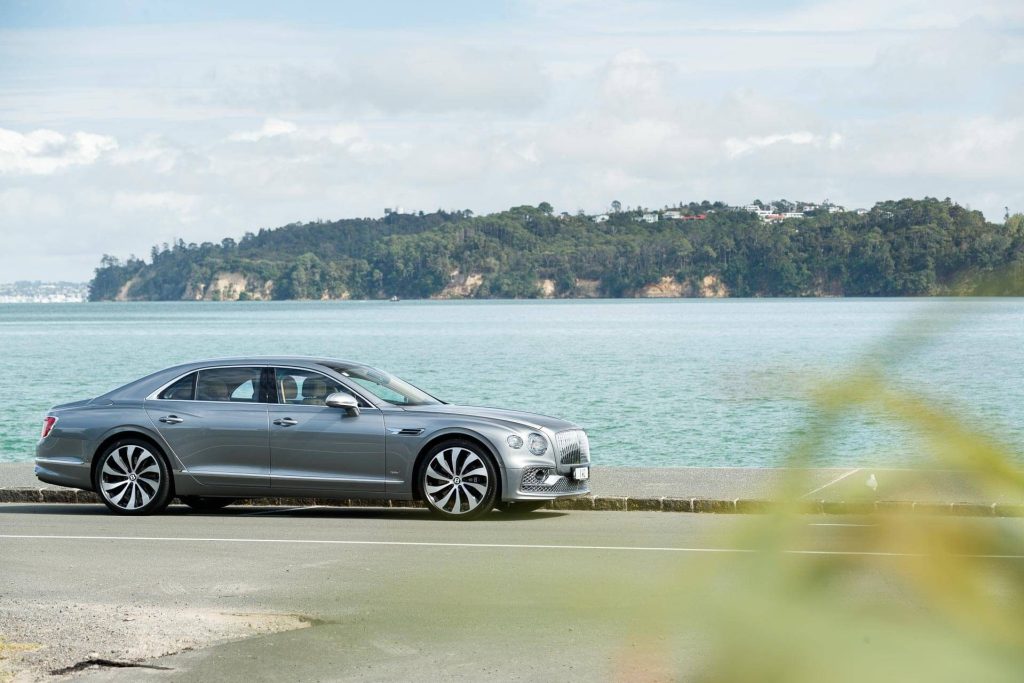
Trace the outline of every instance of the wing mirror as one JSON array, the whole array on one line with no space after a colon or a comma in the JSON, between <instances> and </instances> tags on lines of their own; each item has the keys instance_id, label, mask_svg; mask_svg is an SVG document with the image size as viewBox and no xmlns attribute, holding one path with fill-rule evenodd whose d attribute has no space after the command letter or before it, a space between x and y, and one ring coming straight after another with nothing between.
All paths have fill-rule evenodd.
<instances>
[{"instance_id":1,"label":"wing mirror","mask_svg":"<svg viewBox=\"0 0 1024 683\"><path fill-rule=\"evenodd\" d=\"M328 407L344 409L347 413L356 416L360 414L360 410L357 399L353 396L347 393L341 392L335 392L326 397L325 402Z\"/></svg>"}]
</instances>

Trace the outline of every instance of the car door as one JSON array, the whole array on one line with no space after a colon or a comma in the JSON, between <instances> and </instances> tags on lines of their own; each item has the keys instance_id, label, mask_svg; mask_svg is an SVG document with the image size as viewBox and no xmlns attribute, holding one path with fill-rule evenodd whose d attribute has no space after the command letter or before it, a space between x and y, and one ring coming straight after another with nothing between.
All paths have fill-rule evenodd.
<instances>
[{"instance_id":1,"label":"car door","mask_svg":"<svg viewBox=\"0 0 1024 683\"><path fill-rule=\"evenodd\" d=\"M202 484L217 488L218 493L228 494L237 488L270 487L270 458L268 406L263 372L270 370L257 366L240 367L216 367L199 370L179 379L146 402L146 410L156 428L185 468L186 472Z\"/></svg>"},{"instance_id":2,"label":"car door","mask_svg":"<svg viewBox=\"0 0 1024 683\"><path fill-rule=\"evenodd\" d=\"M314 370L279 367L274 369L277 403L270 406L271 485L281 495L300 495L305 492L313 492L352 495L383 494L385 475L385 440L383 415L379 409L360 398L361 409L358 415L326 406L325 398L338 390L356 395L340 382Z\"/></svg>"}]
</instances>

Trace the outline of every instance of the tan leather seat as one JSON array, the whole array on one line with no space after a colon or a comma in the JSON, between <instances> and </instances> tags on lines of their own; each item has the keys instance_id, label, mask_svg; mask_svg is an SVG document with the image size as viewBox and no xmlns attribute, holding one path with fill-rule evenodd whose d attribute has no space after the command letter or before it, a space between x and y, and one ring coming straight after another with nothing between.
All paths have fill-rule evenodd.
<instances>
[{"instance_id":1,"label":"tan leather seat","mask_svg":"<svg viewBox=\"0 0 1024 683\"><path fill-rule=\"evenodd\" d=\"M326 405L325 400L329 392L329 388L326 381L318 377L309 377L304 380L302 388L303 398L302 403L306 405Z\"/></svg>"},{"instance_id":2,"label":"tan leather seat","mask_svg":"<svg viewBox=\"0 0 1024 683\"><path fill-rule=\"evenodd\" d=\"M298 386L293 377L289 375L284 375L279 381L279 392L283 403L295 403L298 396Z\"/></svg>"}]
</instances>

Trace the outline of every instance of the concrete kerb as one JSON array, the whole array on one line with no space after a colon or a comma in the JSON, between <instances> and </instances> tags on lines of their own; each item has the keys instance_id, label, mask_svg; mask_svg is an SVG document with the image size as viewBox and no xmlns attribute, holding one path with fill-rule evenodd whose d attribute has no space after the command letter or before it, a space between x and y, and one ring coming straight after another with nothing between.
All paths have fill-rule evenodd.
<instances>
[{"instance_id":1,"label":"concrete kerb","mask_svg":"<svg viewBox=\"0 0 1024 683\"><path fill-rule=\"evenodd\" d=\"M585 511L645 511L723 514L764 514L784 507L780 501L735 498L731 499L609 496L589 495L552 501L543 509ZM800 502L794 509L803 514L837 515L910 514L969 516L1024 517L1024 505L995 503L989 504L960 502L944 503L909 501L833 501L820 500ZM237 500L236 505L297 508L318 506L394 508L423 508L423 502L384 499L281 498L262 497ZM96 504L100 502L95 493L80 490L25 487L0 488L0 503Z\"/></svg>"}]
</instances>

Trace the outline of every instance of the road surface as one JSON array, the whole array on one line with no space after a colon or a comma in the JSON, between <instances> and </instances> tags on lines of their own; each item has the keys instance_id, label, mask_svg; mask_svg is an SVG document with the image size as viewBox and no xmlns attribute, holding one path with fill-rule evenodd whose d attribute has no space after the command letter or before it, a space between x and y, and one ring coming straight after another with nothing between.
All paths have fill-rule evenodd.
<instances>
[{"instance_id":1,"label":"road surface","mask_svg":"<svg viewBox=\"0 0 1024 683\"><path fill-rule=\"evenodd\" d=\"M528 515L495 514L478 522L437 522L422 510L326 508L295 509L232 507L215 514L196 514L179 505L156 517L128 518L111 515L101 505L0 505L0 642L23 646L5 663L30 680L58 669L83 680L215 680L226 681L460 679L542 680L628 678L633 672L693 672L703 652L702 632L685 605L693 593L707 590L709 574L723 576L713 589L729 599L729 569L751 561L764 516L598 512L540 512ZM884 575L903 555L900 547L879 548L872 536L878 518L800 516L784 550L771 560L796 565L828 557L856 559L870 579L856 583L850 592L890 590L894 601L905 599ZM983 533L1021 534L1024 519L935 519L927 524L970 524ZM109 666L140 661L151 668ZM1022 554L992 562L1024 562ZM88 660L105 660L108 665L87 666Z\"/></svg>"}]
</instances>

